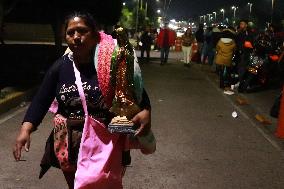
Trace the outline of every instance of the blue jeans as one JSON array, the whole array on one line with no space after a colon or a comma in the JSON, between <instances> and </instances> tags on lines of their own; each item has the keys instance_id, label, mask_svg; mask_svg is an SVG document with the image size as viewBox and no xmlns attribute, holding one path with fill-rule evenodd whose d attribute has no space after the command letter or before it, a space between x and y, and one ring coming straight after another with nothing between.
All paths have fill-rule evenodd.
<instances>
[{"instance_id":1,"label":"blue jeans","mask_svg":"<svg viewBox=\"0 0 284 189\"><path fill-rule=\"evenodd\" d=\"M161 58L160 56L161 60L161 64L167 63L169 53L170 47L162 47L161 50Z\"/></svg>"},{"instance_id":2,"label":"blue jeans","mask_svg":"<svg viewBox=\"0 0 284 189\"><path fill-rule=\"evenodd\" d=\"M208 64L212 66L213 64L216 52L216 50L214 47L213 49L209 49L208 54Z\"/></svg>"}]
</instances>

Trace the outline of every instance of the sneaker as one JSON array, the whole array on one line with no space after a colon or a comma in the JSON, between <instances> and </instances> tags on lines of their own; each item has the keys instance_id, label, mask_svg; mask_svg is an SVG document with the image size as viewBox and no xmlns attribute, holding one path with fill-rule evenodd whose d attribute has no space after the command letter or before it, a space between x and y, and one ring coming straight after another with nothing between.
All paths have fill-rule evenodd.
<instances>
[{"instance_id":1,"label":"sneaker","mask_svg":"<svg viewBox=\"0 0 284 189\"><path fill-rule=\"evenodd\" d=\"M238 88L240 84L240 82L237 82L234 86L234 88Z\"/></svg>"},{"instance_id":2,"label":"sneaker","mask_svg":"<svg viewBox=\"0 0 284 189\"><path fill-rule=\"evenodd\" d=\"M230 90L226 90L225 89L224 94L231 95L236 94L232 91Z\"/></svg>"}]
</instances>

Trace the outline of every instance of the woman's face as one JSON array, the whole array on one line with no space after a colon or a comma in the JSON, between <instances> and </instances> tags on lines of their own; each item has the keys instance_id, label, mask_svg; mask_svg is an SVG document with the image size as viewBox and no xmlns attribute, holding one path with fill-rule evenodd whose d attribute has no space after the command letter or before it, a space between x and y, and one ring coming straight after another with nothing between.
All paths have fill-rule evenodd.
<instances>
[{"instance_id":1,"label":"woman's face","mask_svg":"<svg viewBox=\"0 0 284 189\"><path fill-rule=\"evenodd\" d=\"M87 54L92 51L94 47L96 44L96 38L95 34L91 29L91 28L86 25L84 20L82 18L78 17L74 17L74 18L69 20L66 31L66 41L69 47L73 53L79 55L83 55Z\"/></svg>"}]
</instances>

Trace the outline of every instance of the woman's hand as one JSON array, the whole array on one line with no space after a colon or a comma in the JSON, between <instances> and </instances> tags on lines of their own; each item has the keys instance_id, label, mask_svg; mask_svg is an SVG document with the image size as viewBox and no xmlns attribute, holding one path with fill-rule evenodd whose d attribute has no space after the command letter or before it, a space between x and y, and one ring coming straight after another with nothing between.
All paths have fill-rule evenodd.
<instances>
[{"instance_id":1,"label":"woman's hand","mask_svg":"<svg viewBox=\"0 0 284 189\"><path fill-rule=\"evenodd\" d=\"M151 125L151 111L146 109L143 110L137 114L136 115L132 120L135 124L140 125L135 134L135 136L141 136L145 135L150 131Z\"/></svg>"},{"instance_id":2,"label":"woman's hand","mask_svg":"<svg viewBox=\"0 0 284 189\"><path fill-rule=\"evenodd\" d=\"M28 152L30 147L30 136L33 126L31 123L25 122L22 126L20 132L17 137L16 140L16 142L13 148L13 154L16 161L19 161L21 157L21 153L23 145L25 147L25 151Z\"/></svg>"}]
</instances>

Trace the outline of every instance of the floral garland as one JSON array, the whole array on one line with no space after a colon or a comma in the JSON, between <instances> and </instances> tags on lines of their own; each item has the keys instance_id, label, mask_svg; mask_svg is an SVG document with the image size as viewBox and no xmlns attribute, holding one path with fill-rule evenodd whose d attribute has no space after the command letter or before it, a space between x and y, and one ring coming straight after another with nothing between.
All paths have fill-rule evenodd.
<instances>
[{"instance_id":1,"label":"floral garland","mask_svg":"<svg viewBox=\"0 0 284 189\"><path fill-rule=\"evenodd\" d=\"M111 90L111 84L110 86L111 78L110 80L111 75L110 72L112 55L114 51L115 45L114 41L112 37L112 36L106 34L102 32L100 32L100 36L101 40L99 45L98 54L98 69L97 67L98 78L99 84L107 106L110 107L112 103L112 99L115 92Z\"/></svg>"}]
</instances>

